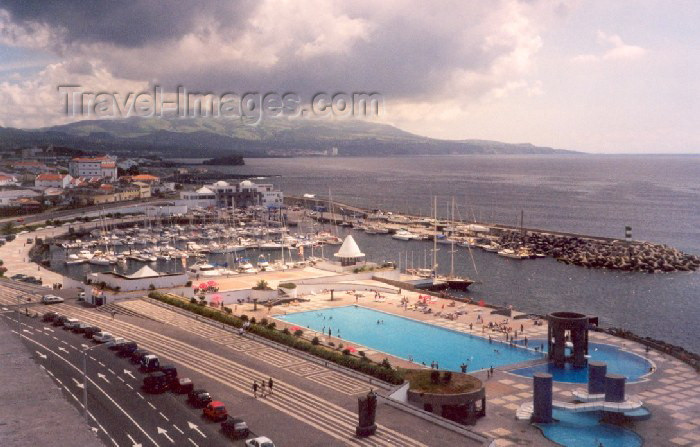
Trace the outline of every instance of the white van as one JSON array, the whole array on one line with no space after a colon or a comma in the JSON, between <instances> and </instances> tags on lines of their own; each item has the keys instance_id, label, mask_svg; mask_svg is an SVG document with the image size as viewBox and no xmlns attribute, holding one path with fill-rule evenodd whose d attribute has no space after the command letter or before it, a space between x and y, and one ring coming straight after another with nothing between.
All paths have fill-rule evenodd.
<instances>
[{"instance_id":1,"label":"white van","mask_svg":"<svg viewBox=\"0 0 700 447\"><path fill-rule=\"evenodd\" d=\"M93 336L93 340L99 343L104 343L109 341L113 339L114 338L112 334L108 332L100 331L102 332L99 332Z\"/></svg>"}]
</instances>

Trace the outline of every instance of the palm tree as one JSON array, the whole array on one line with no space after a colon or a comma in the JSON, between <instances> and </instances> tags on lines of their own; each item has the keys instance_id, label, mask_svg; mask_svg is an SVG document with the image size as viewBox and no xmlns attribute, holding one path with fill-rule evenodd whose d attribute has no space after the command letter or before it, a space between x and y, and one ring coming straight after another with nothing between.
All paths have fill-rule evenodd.
<instances>
[{"instance_id":1,"label":"palm tree","mask_svg":"<svg viewBox=\"0 0 700 447\"><path fill-rule=\"evenodd\" d=\"M10 221L9 221L4 224L0 230L1 233L7 235L14 233L14 222Z\"/></svg>"}]
</instances>

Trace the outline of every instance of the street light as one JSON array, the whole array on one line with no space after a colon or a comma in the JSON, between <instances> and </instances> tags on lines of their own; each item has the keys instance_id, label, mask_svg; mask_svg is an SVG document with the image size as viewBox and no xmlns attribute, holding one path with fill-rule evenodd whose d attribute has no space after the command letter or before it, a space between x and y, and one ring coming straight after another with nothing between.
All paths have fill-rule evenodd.
<instances>
[{"instance_id":1,"label":"street light","mask_svg":"<svg viewBox=\"0 0 700 447\"><path fill-rule=\"evenodd\" d=\"M87 352L93 349L101 347L103 345L95 345L97 346L88 347L83 349L83 397L84 413L86 421L89 425L88 402L87 398L88 396L88 391L87 386L88 388L87 373Z\"/></svg>"}]
</instances>

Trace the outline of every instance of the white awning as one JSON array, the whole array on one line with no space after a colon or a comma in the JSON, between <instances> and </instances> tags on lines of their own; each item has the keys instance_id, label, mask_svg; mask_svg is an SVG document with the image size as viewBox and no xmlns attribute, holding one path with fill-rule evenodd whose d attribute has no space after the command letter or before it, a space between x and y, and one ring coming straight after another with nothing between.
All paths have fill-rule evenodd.
<instances>
[{"instance_id":1,"label":"white awning","mask_svg":"<svg viewBox=\"0 0 700 447\"><path fill-rule=\"evenodd\" d=\"M334 256L341 258L356 258L366 256L360 250L352 235L348 235L345 239L342 245L339 250Z\"/></svg>"}]
</instances>

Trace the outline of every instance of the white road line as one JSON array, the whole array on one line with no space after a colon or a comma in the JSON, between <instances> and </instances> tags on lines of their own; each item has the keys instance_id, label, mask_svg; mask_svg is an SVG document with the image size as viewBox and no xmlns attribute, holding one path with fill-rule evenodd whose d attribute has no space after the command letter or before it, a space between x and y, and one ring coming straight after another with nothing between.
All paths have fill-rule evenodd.
<instances>
[{"instance_id":1,"label":"white road line","mask_svg":"<svg viewBox=\"0 0 700 447\"><path fill-rule=\"evenodd\" d=\"M141 399L145 399L144 397L141 393L137 392L137 394Z\"/></svg>"},{"instance_id":2,"label":"white road line","mask_svg":"<svg viewBox=\"0 0 700 447\"><path fill-rule=\"evenodd\" d=\"M184 435L184 433L179 427L174 424L173 423L173 427L179 432Z\"/></svg>"},{"instance_id":3,"label":"white road line","mask_svg":"<svg viewBox=\"0 0 700 447\"><path fill-rule=\"evenodd\" d=\"M195 447L199 447L198 444L194 443L196 442L194 441L190 438L187 439L191 442L189 443L193 444Z\"/></svg>"},{"instance_id":4,"label":"white road line","mask_svg":"<svg viewBox=\"0 0 700 447\"><path fill-rule=\"evenodd\" d=\"M98 364L103 367L107 366L103 363L99 361L98 360Z\"/></svg>"},{"instance_id":5,"label":"white road line","mask_svg":"<svg viewBox=\"0 0 700 447\"><path fill-rule=\"evenodd\" d=\"M133 390L133 388L130 384L126 383L126 386Z\"/></svg>"},{"instance_id":6,"label":"white road line","mask_svg":"<svg viewBox=\"0 0 700 447\"><path fill-rule=\"evenodd\" d=\"M131 416L94 381L88 377L88 381L97 389L129 419L156 447L159 447L159 445ZM43 348L54 355L59 359L63 361L78 372L82 373L81 369L72 364L72 363L54 351L34 340L25 337L29 341Z\"/></svg>"},{"instance_id":7,"label":"white road line","mask_svg":"<svg viewBox=\"0 0 700 447\"><path fill-rule=\"evenodd\" d=\"M159 415L165 419L167 421L169 421L169 417L168 419L162 412L159 412Z\"/></svg>"},{"instance_id":8,"label":"white road line","mask_svg":"<svg viewBox=\"0 0 700 447\"><path fill-rule=\"evenodd\" d=\"M99 427L104 433L112 442L116 447L119 447L119 444L115 441L101 424L97 420L93 414L89 410L88 415ZM64 386L64 388L69 395L75 400L84 411L84 405L68 388Z\"/></svg>"},{"instance_id":9,"label":"white road line","mask_svg":"<svg viewBox=\"0 0 700 447\"><path fill-rule=\"evenodd\" d=\"M125 382L125 381L121 376L117 376L117 377L121 382Z\"/></svg>"},{"instance_id":10,"label":"white road line","mask_svg":"<svg viewBox=\"0 0 700 447\"><path fill-rule=\"evenodd\" d=\"M111 374L116 375L115 372L111 369L109 368L107 369Z\"/></svg>"},{"instance_id":11,"label":"white road line","mask_svg":"<svg viewBox=\"0 0 700 447\"><path fill-rule=\"evenodd\" d=\"M151 402L147 402L148 405L154 410L156 410L156 408Z\"/></svg>"}]
</instances>

